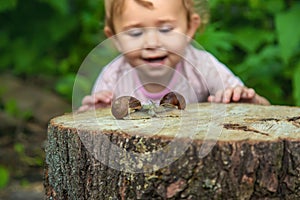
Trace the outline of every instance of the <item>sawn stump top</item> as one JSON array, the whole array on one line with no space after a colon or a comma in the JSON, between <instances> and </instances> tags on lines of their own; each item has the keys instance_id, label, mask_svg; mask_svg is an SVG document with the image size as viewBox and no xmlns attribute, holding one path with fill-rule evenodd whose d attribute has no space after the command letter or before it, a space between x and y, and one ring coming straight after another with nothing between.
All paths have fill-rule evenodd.
<instances>
[{"instance_id":1,"label":"sawn stump top","mask_svg":"<svg viewBox=\"0 0 300 200\"><path fill-rule=\"evenodd\" d=\"M139 135L147 137L174 137L183 138L188 137L197 140L209 139L223 141L236 141L240 140L259 141L272 141L280 139L299 140L300 136L300 108L287 106L264 106L248 104L219 104L202 103L188 105L184 111L177 110L155 117L146 118L144 117L133 117L133 119L121 120L117 120L112 116L109 108L95 110L82 113L69 113L55 118L50 121L50 126L55 126L64 129L75 129L79 132L95 131L95 132L123 134L132 135Z\"/></svg>"}]
</instances>

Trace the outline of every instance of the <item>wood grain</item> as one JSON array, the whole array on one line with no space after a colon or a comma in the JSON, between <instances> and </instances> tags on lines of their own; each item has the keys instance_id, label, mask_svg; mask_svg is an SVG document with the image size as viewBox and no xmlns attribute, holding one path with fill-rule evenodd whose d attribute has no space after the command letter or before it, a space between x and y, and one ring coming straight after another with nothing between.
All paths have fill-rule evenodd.
<instances>
[{"instance_id":1,"label":"wood grain","mask_svg":"<svg viewBox=\"0 0 300 200\"><path fill-rule=\"evenodd\" d=\"M105 109L78 114L72 113L57 117L50 121L48 131L48 143L46 149L46 159L45 182L46 199L296 199L300 198L300 108L284 106L264 106L244 104L214 104L205 103L189 105L185 111L175 111L153 118L132 116L131 120L115 120L111 115L109 109Z\"/></svg>"}]
</instances>

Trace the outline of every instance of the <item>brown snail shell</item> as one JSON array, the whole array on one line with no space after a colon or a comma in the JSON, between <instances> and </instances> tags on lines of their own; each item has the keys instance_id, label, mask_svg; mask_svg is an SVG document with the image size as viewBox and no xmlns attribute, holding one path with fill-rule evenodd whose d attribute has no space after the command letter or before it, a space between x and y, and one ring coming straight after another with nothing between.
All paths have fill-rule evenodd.
<instances>
[{"instance_id":1,"label":"brown snail shell","mask_svg":"<svg viewBox=\"0 0 300 200\"><path fill-rule=\"evenodd\" d=\"M180 94L176 92L170 92L168 93L162 97L161 102L160 100L160 105L165 106L176 106L178 109L183 110L184 110L186 106L186 102L183 96Z\"/></svg>"},{"instance_id":2,"label":"brown snail shell","mask_svg":"<svg viewBox=\"0 0 300 200\"><path fill-rule=\"evenodd\" d=\"M121 96L113 101L112 103L111 110L113 116L117 119L122 119L126 116L132 111L136 110L140 110L142 108L141 103L139 100L131 96Z\"/></svg>"}]
</instances>

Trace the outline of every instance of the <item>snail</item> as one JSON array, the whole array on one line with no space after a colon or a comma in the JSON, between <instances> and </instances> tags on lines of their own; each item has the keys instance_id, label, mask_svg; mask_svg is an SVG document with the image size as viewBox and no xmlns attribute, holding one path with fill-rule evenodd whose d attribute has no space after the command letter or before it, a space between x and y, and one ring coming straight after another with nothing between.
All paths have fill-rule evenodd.
<instances>
[{"instance_id":1,"label":"snail","mask_svg":"<svg viewBox=\"0 0 300 200\"><path fill-rule=\"evenodd\" d=\"M183 96L180 94L176 92L170 92L165 95L164 95L160 101L160 105L166 107L174 107L174 106L181 110L184 110L186 106L186 102Z\"/></svg>"},{"instance_id":2,"label":"snail","mask_svg":"<svg viewBox=\"0 0 300 200\"><path fill-rule=\"evenodd\" d=\"M116 99L112 102L111 111L113 115L116 119L122 119L132 112L139 110L142 108L141 102L137 99L131 96L122 96Z\"/></svg>"},{"instance_id":3,"label":"snail","mask_svg":"<svg viewBox=\"0 0 300 200\"><path fill-rule=\"evenodd\" d=\"M167 108L171 109L176 108L182 110L184 110L186 106L186 102L183 96L180 94L176 92L169 92L161 98L159 106L156 106L154 102L151 101L151 104L142 106L140 101L134 97L130 96L122 96L116 99L112 102L111 111L112 115L117 119L123 119L131 113L137 111L141 111L146 112L151 116L156 116L157 113L166 112L165 108Z\"/></svg>"}]
</instances>

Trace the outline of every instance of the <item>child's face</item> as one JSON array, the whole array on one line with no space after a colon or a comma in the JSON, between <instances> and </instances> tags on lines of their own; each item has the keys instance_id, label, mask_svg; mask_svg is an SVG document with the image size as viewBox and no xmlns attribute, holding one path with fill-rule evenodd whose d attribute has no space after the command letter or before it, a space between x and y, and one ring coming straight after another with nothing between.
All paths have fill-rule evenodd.
<instances>
[{"instance_id":1,"label":"child's face","mask_svg":"<svg viewBox=\"0 0 300 200\"><path fill-rule=\"evenodd\" d=\"M177 63L181 60L186 46L199 26L200 20L198 14L193 14L190 21L188 21L187 11L185 10L181 0L147 0L153 4L153 9L142 6L134 0L126 0L123 12L120 16L115 16L114 23L114 27L116 34L116 40L119 48L125 56L129 63L134 67L141 67L146 74L151 77L164 77L164 75L170 74L170 70L175 67ZM108 30L106 29L107 35L111 35Z\"/></svg>"}]
</instances>

